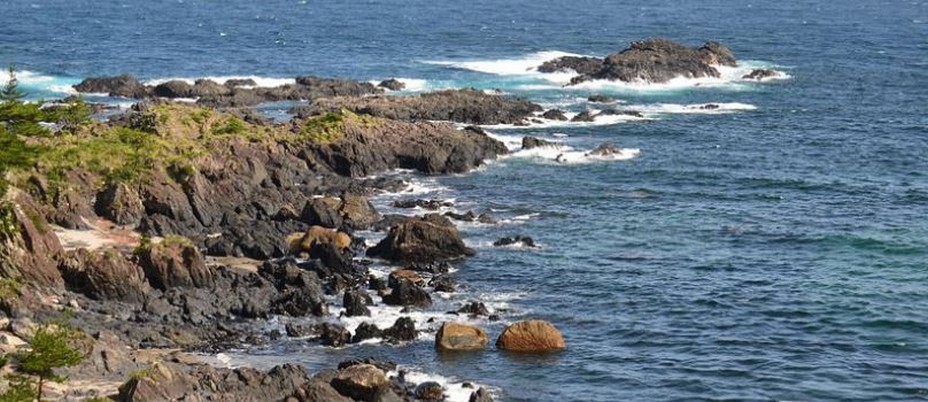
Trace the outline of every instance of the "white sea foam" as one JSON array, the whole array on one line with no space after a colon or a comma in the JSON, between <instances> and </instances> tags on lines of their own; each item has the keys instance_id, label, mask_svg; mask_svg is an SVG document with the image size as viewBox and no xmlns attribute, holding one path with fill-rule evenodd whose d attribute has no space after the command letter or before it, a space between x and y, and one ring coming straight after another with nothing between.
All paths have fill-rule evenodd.
<instances>
[{"instance_id":1,"label":"white sea foam","mask_svg":"<svg viewBox=\"0 0 928 402\"><path fill-rule=\"evenodd\" d=\"M632 159L640 155L640 149L634 148L621 148L617 153L609 155L591 155L589 150L578 150L566 145L559 146L554 146L538 147L526 150L521 150L512 154L511 157L518 158L528 158L542 161L546 163L563 164L569 165L574 164L583 164L601 161L619 161Z\"/></svg>"},{"instance_id":2,"label":"white sea foam","mask_svg":"<svg viewBox=\"0 0 928 402\"><path fill-rule=\"evenodd\" d=\"M640 111L647 114L725 114L735 112L757 110L756 106L749 104L733 102L727 103L682 104L669 104L665 103L629 106L629 109Z\"/></svg>"}]
</instances>

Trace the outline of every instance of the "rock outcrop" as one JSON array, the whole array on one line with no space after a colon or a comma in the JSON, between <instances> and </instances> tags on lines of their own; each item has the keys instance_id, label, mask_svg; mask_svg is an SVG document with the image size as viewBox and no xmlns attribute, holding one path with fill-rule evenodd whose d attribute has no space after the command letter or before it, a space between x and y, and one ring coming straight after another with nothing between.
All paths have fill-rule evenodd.
<instances>
[{"instance_id":1,"label":"rock outcrop","mask_svg":"<svg viewBox=\"0 0 928 402\"><path fill-rule=\"evenodd\" d=\"M58 258L63 252L60 242L50 226L46 223L38 207L28 195L16 189L10 189L5 200L0 200L0 277L18 279L35 285L61 288L64 282L58 270Z\"/></svg>"},{"instance_id":2,"label":"rock outcrop","mask_svg":"<svg viewBox=\"0 0 928 402\"><path fill-rule=\"evenodd\" d=\"M458 231L448 219L440 215L434 214L429 214L424 217L409 220L392 228L384 239L375 246L368 250L368 255L387 259L392 261L409 262L432 262L475 255L474 250L466 246L460 238Z\"/></svg>"},{"instance_id":3,"label":"rock outcrop","mask_svg":"<svg viewBox=\"0 0 928 402\"><path fill-rule=\"evenodd\" d=\"M679 77L691 78L714 77L721 76L716 66L738 66L732 51L716 42L709 42L698 48L690 48L668 39L650 39L631 43L630 47L620 52L612 54L603 59L567 56L543 63L537 70L544 72L554 72L575 71L579 75L571 80L570 86L593 80L606 80L630 82L664 83Z\"/></svg>"}]
</instances>

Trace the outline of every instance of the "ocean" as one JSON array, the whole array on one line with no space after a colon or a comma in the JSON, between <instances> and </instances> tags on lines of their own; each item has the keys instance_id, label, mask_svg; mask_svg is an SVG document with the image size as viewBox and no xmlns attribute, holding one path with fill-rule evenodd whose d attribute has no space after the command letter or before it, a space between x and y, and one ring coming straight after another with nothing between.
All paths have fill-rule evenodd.
<instances>
[{"instance_id":1,"label":"ocean","mask_svg":"<svg viewBox=\"0 0 928 402\"><path fill-rule=\"evenodd\" d=\"M396 77L407 83L406 93L466 87L500 91L573 113L602 106L585 101L592 94L616 97L616 107L644 112L645 118L616 117L591 123L486 128L516 152L468 174L434 178L399 172L416 185L413 193L379 195L374 202L386 212L392 200L411 197L453 199L455 210L489 212L502 222L497 225L463 224L462 234L479 255L455 266L461 292L439 299L433 311L414 313L419 325L452 317L443 313L467 300L481 300L503 317L500 322L477 321L495 337L506 323L529 317L549 320L565 333L567 350L548 356L513 355L490 348L480 354L436 354L429 333L414 343L396 346L370 344L327 350L296 339L219 355L220 361L261 367L296 361L316 370L348 358L372 356L394 360L413 372L412 377L443 380L454 400L469 396L462 381L488 386L501 401L877 401L928 399L928 12L927 1L808 0L784 2L684 1L458 1L188 0L136 2L108 0L13 0L0 3L0 65L15 64L22 86L33 99L63 98L84 77L129 73L148 81L206 77L257 77L259 84L272 85L306 74L376 81ZM648 37L666 37L694 46L713 39L731 47L743 66L712 80L682 80L659 86L596 83L565 89L563 76L533 73L530 68L562 54L604 56ZM525 135L561 142L561 151L518 151L517 142ZM586 157L585 152L608 140L626 150L627 158L604 160ZM493 248L494 239L517 234L534 237L540 248ZM754 66L782 71L778 79L757 83L737 79ZM400 313L387 307L373 309L378 322L389 325Z\"/></svg>"}]
</instances>

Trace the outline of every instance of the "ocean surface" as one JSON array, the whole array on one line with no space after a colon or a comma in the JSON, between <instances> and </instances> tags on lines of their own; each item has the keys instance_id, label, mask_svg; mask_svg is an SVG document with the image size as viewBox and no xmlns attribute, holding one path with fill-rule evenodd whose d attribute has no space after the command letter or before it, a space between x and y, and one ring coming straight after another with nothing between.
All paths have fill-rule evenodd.
<instances>
[{"instance_id":1,"label":"ocean surface","mask_svg":"<svg viewBox=\"0 0 928 402\"><path fill-rule=\"evenodd\" d=\"M490 348L479 354L437 355L427 333L417 342L400 346L360 345L332 351L296 339L215 357L223 362L263 366L296 361L317 369L351 357L377 356L401 362L414 379L441 376L453 398L467 398L464 381L486 386L502 401L722 401L879 401L928 399L928 1L756 1L455 1L189 0L136 2L105 0L10 0L0 3L0 65L16 64L22 85L35 98L59 98L84 77L129 73L145 79L251 76L269 86L303 74L373 80L401 77L410 93L446 88L496 89L573 113L603 106L586 103L587 95L604 94L618 98L618 108L643 111L646 119L615 118L588 124L548 124L525 128L489 127L490 132L514 146L524 134L559 141L564 149L515 153L467 175L437 178L410 176L415 192L377 197L385 211L392 199L416 197L454 199L458 211L492 212L501 225L463 225L462 232L480 254L456 266L462 292L439 299L434 311L415 313L421 327L467 300L482 300L503 317L501 322L476 321L495 337L505 323L529 317L550 320L562 330L569 346L563 353L543 356L512 355ZM739 80L740 71L727 71L723 79L655 86L595 83L578 88L563 88L564 77L530 72L540 62L566 53L602 56L626 47L629 41L660 36L695 45L714 39L730 46L746 68L764 66L783 72L778 79L758 83ZM608 140L626 149L626 158L601 160L584 157L584 152ZM515 234L532 236L541 248L492 248L493 240ZM373 318L388 326L400 313L380 307Z\"/></svg>"}]
</instances>

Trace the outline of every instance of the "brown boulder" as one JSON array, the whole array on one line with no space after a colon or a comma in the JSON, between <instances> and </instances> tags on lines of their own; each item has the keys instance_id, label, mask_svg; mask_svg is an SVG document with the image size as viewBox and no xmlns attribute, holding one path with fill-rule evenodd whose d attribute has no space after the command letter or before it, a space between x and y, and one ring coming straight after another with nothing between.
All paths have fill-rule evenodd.
<instances>
[{"instance_id":1,"label":"brown boulder","mask_svg":"<svg viewBox=\"0 0 928 402\"><path fill-rule=\"evenodd\" d=\"M527 320L518 322L507 327L498 338L496 346L501 349L518 352L547 352L565 349L565 342L559 330L552 324L546 321L540 320Z\"/></svg>"},{"instance_id":2,"label":"brown boulder","mask_svg":"<svg viewBox=\"0 0 928 402\"><path fill-rule=\"evenodd\" d=\"M371 364L356 364L340 370L336 376L332 381L332 385L340 394L359 400L373 402L381 391L388 387L388 381L383 370Z\"/></svg>"},{"instance_id":3,"label":"brown boulder","mask_svg":"<svg viewBox=\"0 0 928 402\"><path fill-rule=\"evenodd\" d=\"M413 284L421 287L425 285L425 279L416 272L411 270L403 269L392 271L388 278L388 286L393 287L397 286L399 281L408 281Z\"/></svg>"},{"instance_id":4,"label":"brown boulder","mask_svg":"<svg viewBox=\"0 0 928 402\"><path fill-rule=\"evenodd\" d=\"M351 237L345 233L319 226L311 226L305 234L294 233L287 236L286 240L289 245L290 252L294 254L301 252L310 252L315 245L322 246L331 244L341 251L347 249L351 244Z\"/></svg>"},{"instance_id":5,"label":"brown boulder","mask_svg":"<svg viewBox=\"0 0 928 402\"><path fill-rule=\"evenodd\" d=\"M455 322L445 322L437 333L435 341L436 347L441 350L477 350L484 349L488 341L487 333L481 329L477 327Z\"/></svg>"},{"instance_id":6,"label":"brown boulder","mask_svg":"<svg viewBox=\"0 0 928 402\"><path fill-rule=\"evenodd\" d=\"M176 236L169 236L161 242L141 250L139 257L139 262L152 287L163 290L173 287L210 287L214 282L213 272L207 268L203 257L197 248L187 239Z\"/></svg>"}]
</instances>

